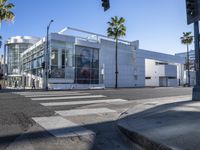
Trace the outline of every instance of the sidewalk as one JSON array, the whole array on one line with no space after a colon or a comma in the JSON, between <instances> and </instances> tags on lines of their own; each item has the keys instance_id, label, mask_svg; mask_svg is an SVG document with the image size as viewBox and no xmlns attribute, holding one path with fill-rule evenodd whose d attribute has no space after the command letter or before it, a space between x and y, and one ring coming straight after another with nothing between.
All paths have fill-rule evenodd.
<instances>
[{"instance_id":1,"label":"sidewalk","mask_svg":"<svg viewBox=\"0 0 200 150\"><path fill-rule=\"evenodd\" d=\"M200 101L191 101L191 97L186 97L184 98L177 98L166 100L161 98L154 101L149 101L144 104L138 105L133 108L129 109L127 112L123 113L117 122L118 127L122 134L126 136L132 143L139 145L140 149L149 150L200 150Z\"/></svg>"}]
</instances>

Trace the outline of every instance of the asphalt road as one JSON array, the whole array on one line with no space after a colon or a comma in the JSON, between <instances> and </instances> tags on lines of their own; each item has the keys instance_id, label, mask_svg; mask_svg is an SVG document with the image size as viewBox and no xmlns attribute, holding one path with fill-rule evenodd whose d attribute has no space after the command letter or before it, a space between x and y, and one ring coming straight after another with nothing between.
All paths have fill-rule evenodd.
<instances>
[{"instance_id":1,"label":"asphalt road","mask_svg":"<svg viewBox=\"0 0 200 150\"><path fill-rule=\"evenodd\" d=\"M132 103L107 104L103 103L99 104L84 104L56 106L51 107L43 106L39 103L55 102L55 100L48 101L44 100L40 101L34 101L29 98L22 95L17 94L13 94L11 90L4 91L0 93L0 150L22 149L19 144L26 145L30 150L39 149L86 149L130 149L130 147L120 136L120 135L116 129L115 124L117 119L121 113L131 106L134 106L146 99L153 98L177 96L191 95L193 88L128 88L126 89L112 89L100 90L68 91L65 92L69 92L88 93L91 95L102 95L106 96L106 99L122 99L127 100ZM96 133L95 137L91 136L87 137L83 136L79 136L67 138L56 138L37 123L33 119L33 117L42 117L57 116L56 111L65 110L88 109L93 108L108 108L117 112L113 113L107 113L95 115L90 115L80 116L80 115L68 117L62 117L73 122ZM56 102L70 102L89 101L91 100L96 101L103 99L104 98L94 98L92 99L88 98L84 99L80 98L74 99L68 99L56 100ZM33 95L40 96L43 92L39 94L36 92L28 90L27 93L36 93ZM47 92L44 92L44 94L51 94L57 92L51 91ZM23 91L16 91L19 92L23 93ZM52 96L45 96L48 97L54 97Z\"/></svg>"},{"instance_id":2,"label":"asphalt road","mask_svg":"<svg viewBox=\"0 0 200 150\"><path fill-rule=\"evenodd\" d=\"M91 93L96 94L100 94L105 95L112 98L122 98L130 100L134 100L154 98L165 97L174 96L191 95L192 95L192 89L191 87L187 88L189 87L182 88L182 87L175 88L177 87L166 87L168 88L162 87L158 87L156 88L120 88L116 89L98 90L90 90Z\"/></svg>"}]
</instances>

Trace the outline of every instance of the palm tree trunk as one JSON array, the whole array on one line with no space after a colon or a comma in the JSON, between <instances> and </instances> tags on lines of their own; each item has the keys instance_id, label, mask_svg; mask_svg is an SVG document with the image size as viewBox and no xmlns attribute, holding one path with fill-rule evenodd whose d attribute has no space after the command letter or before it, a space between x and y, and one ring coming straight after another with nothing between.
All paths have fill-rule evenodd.
<instances>
[{"instance_id":1,"label":"palm tree trunk","mask_svg":"<svg viewBox=\"0 0 200 150\"><path fill-rule=\"evenodd\" d=\"M117 58L118 54L118 39L116 39L116 47L115 60L115 68L116 66L115 70L116 68L115 73L116 77L115 80L116 78L115 84L115 88L118 88L118 56Z\"/></svg>"},{"instance_id":2,"label":"palm tree trunk","mask_svg":"<svg viewBox=\"0 0 200 150\"><path fill-rule=\"evenodd\" d=\"M187 62L188 76L188 87L190 87L190 73L189 60L189 48L187 43Z\"/></svg>"}]
</instances>

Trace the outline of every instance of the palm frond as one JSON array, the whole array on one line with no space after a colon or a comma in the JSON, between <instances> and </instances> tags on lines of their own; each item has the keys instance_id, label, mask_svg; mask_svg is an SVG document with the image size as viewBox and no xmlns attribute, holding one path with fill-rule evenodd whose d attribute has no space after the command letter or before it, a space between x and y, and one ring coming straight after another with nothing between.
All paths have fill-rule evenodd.
<instances>
[{"instance_id":1,"label":"palm frond","mask_svg":"<svg viewBox=\"0 0 200 150\"><path fill-rule=\"evenodd\" d=\"M12 12L7 12L6 15L6 20L9 21L13 20L15 17L14 13Z\"/></svg>"},{"instance_id":2,"label":"palm frond","mask_svg":"<svg viewBox=\"0 0 200 150\"><path fill-rule=\"evenodd\" d=\"M193 42L193 38L192 34L191 36L192 32L183 32L183 36L181 38L180 36L181 42L181 43L187 45L192 43Z\"/></svg>"},{"instance_id":3,"label":"palm frond","mask_svg":"<svg viewBox=\"0 0 200 150\"><path fill-rule=\"evenodd\" d=\"M127 35L126 34L126 27L124 25L125 19L122 17L118 18L117 16L113 16L115 17L111 17L111 21L108 22L109 28L108 26L107 33L108 37L113 37L114 39L118 39L119 37Z\"/></svg>"},{"instance_id":4,"label":"palm frond","mask_svg":"<svg viewBox=\"0 0 200 150\"><path fill-rule=\"evenodd\" d=\"M6 0L0 0L0 5L6 5L4 4L8 1Z\"/></svg>"},{"instance_id":5,"label":"palm frond","mask_svg":"<svg viewBox=\"0 0 200 150\"><path fill-rule=\"evenodd\" d=\"M7 0L0 0L0 23L5 20L6 21L10 21L14 20L15 16L13 12L9 11L14 7L14 4L10 3L9 2L6 6Z\"/></svg>"},{"instance_id":6,"label":"palm frond","mask_svg":"<svg viewBox=\"0 0 200 150\"><path fill-rule=\"evenodd\" d=\"M14 8L16 6L14 4L10 3L4 7L6 8L4 9L9 9L7 10Z\"/></svg>"}]
</instances>

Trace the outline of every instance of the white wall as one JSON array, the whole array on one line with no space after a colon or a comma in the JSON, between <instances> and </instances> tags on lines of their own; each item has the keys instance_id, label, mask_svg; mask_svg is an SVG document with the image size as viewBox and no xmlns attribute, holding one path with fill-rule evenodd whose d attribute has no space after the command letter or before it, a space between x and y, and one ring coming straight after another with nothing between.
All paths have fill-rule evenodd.
<instances>
[{"instance_id":1,"label":"white wall","mask_svg":"<svg viewBox=\"0 0 200 150\"><path fill-rule=\"evenodd\" d=\"M119 71L118 78L118 86L121 87L133 87L142 85L139 76L136 71L136 51L135 51L133 46L131 45L127 45L120 43L118 45L118 73ZM114 87L115 85L115 42L101 39L100 56L100 67L104 65L104 79L105 87Z\"/></svg>"},{"instance_id":2,"label":"white wall","mask_svg":"<svg viewBox=\"0 0 200 150\"><path fill-rule=\"evenodd\" d=\"M150 79L146 79L145 82L145 86L159 86L159 74L157 73L161 73L161 75L163 71L164 73L164 69L160 68L162 67L157 67L155 64L155 60L147 59L145 59L145 77L150 77Z\"/></svg>"},{"instance_id":3,"label":"white wall","mask_svg":"<svg viewBox=\"0 0 200 150\"><path fill-rule=\"evenodd\" d=\"M139 41L134 42L126 43L118 43L118 86L121 87L138 87L145 86L145 78L145 74L153 76L151 83L146 83L148 85L152 85L159 86L159 76L156 75L156 71L163 75L168 74L173 74L179 75L183 72L179 70L184 62L184 59L171 55L160 53L144 50L139 49ZM115 87L115 42L112 40L102 39L94 41L77 37L55 34L57 33L52 33L51 38L59 41L63 41L71 43L75 45L90 47L99 49L99 64L100 80L102 76L102 70L104 70L104 81L105 87ZM173 71L174 68L171 65L165 68L158 66L155 69L156 65L145 66L145 59L149 59L161 61L166 61L172 63L176 63L178 67L178 72ZM169 81L170 86L174 81ZM28 51L32 49L33 47L26 50ZM54 82L58 81L56 78L56 81L48 80ZM148 62L149 64L154 63L152 62ZM40 41L41 43L44 39ZM57 45L58 47L61 45Z\"/></svg>"},{"instance_id":4,"label":"white wall","mask_svg":"<svg viewBox=\"0 0 200 150\"><path fill-rule=\"evenodd\" d=\"M178 82L177 82L177 67L174 63L174 65L167 64L165 65L157 64L156 66L156 63L163 63L163 62L155 60L149 59L145 59L145 66L146 70L145 75L146 77L150 77L150 79L145 79L145 85L148 86L177 86ZM170 79L167 77L172 77L176 78L176 79Z\"/></svg>"},{"instance_id":5,"label":"white wall","mask_svg":"<svg viewBox=\"0 0 200 150\"><path fill-rule=\"evenodd\" d=\"M170 76L177 77L177 79L177 80L176 80L172 79L168 79L167 84L170 86L178 85L178 81L176 81L180 79L182 84L183 80L183 69L184 59L180 58L180 57L167 54L159 53L156 52L139 49L137 51L137 65L141 73L144 72L144 75L147 77L151 77L151 79L145 80L145 76L144 79L146 87L147 86L159 86L159 76ZM166 62L170 63L168 64L170 65L162 66L163 65L157 66L155 65L155 61Z\"/></svg>"},{"instance_id":6,"label":"white wall","mask_svg":"<svg viewBox=\"0 0 200 150\"><path fill-rule=\"evenodd\" d=\"M196 84L196 72L191 70L190 71L190 85L193 86ZM188 84L188 72L186 69L184 72L184 84Z\"/></svg>"}]
</instances>

